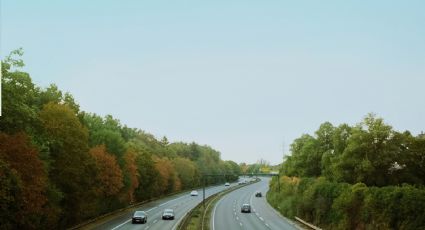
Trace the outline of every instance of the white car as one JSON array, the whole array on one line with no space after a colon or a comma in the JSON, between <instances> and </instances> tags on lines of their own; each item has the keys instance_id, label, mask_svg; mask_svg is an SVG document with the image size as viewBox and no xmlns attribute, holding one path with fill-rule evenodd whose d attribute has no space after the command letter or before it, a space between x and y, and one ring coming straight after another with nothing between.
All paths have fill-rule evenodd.
<instances>
[{"instance_id":1,"label":"white car","mask_svg":"<svg viewBox=\"0 0 425 230\"><path fill-rule=\"evenodd\" d=\"M226 181L225 186L230 186L230 184L231 183L227 182Z\"/></svg>"},{"instance_id":2,"label":"white car","mask_svg":"<svg viewBox=\"0 0 425 230\"><path fill-rule=\"evenodd\" d=\"M198 196L198 191L194 190L189 194L192 196Z\"/></svg>"}]
</instances>

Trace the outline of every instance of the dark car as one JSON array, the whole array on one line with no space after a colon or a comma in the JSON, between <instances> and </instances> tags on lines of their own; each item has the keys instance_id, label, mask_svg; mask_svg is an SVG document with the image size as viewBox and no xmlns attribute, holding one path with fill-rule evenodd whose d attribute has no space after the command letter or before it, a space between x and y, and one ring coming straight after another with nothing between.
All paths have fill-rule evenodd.
<instances>
[{"instance_id":1,"label":"dark car","mask_svg":"<svg viewBox=\"0 0 425 230\"><path fill-rule=\"evenodd\" d=\"M251 208L250 204L243 204L241 207L241 212L244 213L251 213Z\"/></svg>"},{"instance_id":2,"label":"dark car","mask_svg":"<svg viewBox=\"0 0 425 230\"><path fill-rule=\"evenodd\" d=\"M133 224L138 223L143 223L141 224L147 223L147 216L146 212L142 211L137 211L133 214L132 221Z\"/></svg>"},{"instance_id":3,"label":"dark car","mask_svg":"<svg viewBox=\"0 0 425 230\"><path fill-rule=\"evenodd\" d=\"M173 209L165 209L163 213L162 218L164 220L174 220L174 218L175 218Z\"/></svg>"},{"instance_id":4,"label":"dark car","mask_svg":"<svg viewBox=\"0 0 425 230\"><path fill-rule=\"evenodd\" d=\"M262 193L260 192L256 192L255 197L262 197Z\"/></svg>"}]
</instances>

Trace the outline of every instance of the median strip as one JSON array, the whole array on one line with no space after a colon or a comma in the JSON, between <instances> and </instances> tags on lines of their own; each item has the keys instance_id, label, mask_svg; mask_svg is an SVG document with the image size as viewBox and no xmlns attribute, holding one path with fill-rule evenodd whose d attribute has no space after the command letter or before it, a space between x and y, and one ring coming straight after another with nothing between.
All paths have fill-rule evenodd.
<instances>
[{"instance_id":1,"label":"median strip","mask_svg":"<svg viewBox=\"0 0 425 230\"><path fill-rule=\"evenodd\" d=\"M187 213L187 214L179 224L176 230L198 230L200 229L205 230L209 230L210 228L211 215L212 209L219 200L225 195L233 191L245 186L258 182L260 180L255 180L257 181L246 184L236 186L221 192L215 194L205 199L205 209L202 202L197 205L197 206Z\"/></svg>"}]
</instances>

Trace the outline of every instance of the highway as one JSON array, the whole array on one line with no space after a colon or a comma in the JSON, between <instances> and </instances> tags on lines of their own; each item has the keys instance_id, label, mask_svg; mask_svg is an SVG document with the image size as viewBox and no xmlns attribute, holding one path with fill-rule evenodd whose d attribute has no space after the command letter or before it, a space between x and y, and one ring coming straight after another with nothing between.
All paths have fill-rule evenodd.
<instances>
[{"instance_id":1,"label":"highway","mask_svg":"<svg viewBox=\"0 0 425 230\"><path fill-rule=\"evenodd\" d=\"M112 217L108 217L104 219L97 221L82 228L83 229L96 229L125 230L129 229L150 230L171 230L175 229L180 221L188 211L189 211L202 201L203 194L202 193L202 189L198 189L199 196L190 196L190 191L183 194L176 195L155 201L144 204L139 207L130 209ZM146 224L131 224L131 218L135 210L146 211L148 215L148 220ZM207 188L206 191L206 197L207 197L236 185L235 183L228 186L221 185ZM174 209L175 219L173 220L162 220L162 214L164 209L168 208Z\"/></svg>"},{"instance_id":2,"label":"highway","mask_svg":"<svg viewBox=\"0 0 425 230\"><path fill-rule=\"evenodd\" d=\"M212 212L211 223L211 230L259 230L263 229L268 230L288 230L299 229L292 222L285 219L267 203L265 196L269 188L269 184L270 178L262 177L261 181L236 190L226 195L217 202ZM245 203L251 204L252 213L241 213L240 206ZM255 197L256 191L260 191L263 195L262 197Z\"/></svg>"}]
</instances>

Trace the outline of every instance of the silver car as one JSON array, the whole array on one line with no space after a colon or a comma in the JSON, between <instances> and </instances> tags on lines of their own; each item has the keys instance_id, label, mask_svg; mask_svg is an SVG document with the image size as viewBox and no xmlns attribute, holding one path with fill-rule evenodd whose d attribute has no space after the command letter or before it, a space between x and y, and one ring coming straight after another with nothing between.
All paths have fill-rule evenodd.
<instances>
[{"instance_id":1,"label":"silver car","mask_svg":"<svg viewBox=\"0 0 425 230\"><path fill-rule=\"evenodd\" d=\"M164 220L174 220L174 218L175 218L173 209L165 209L163 213L162 218Z\"/></svg>"}]
</instances>

